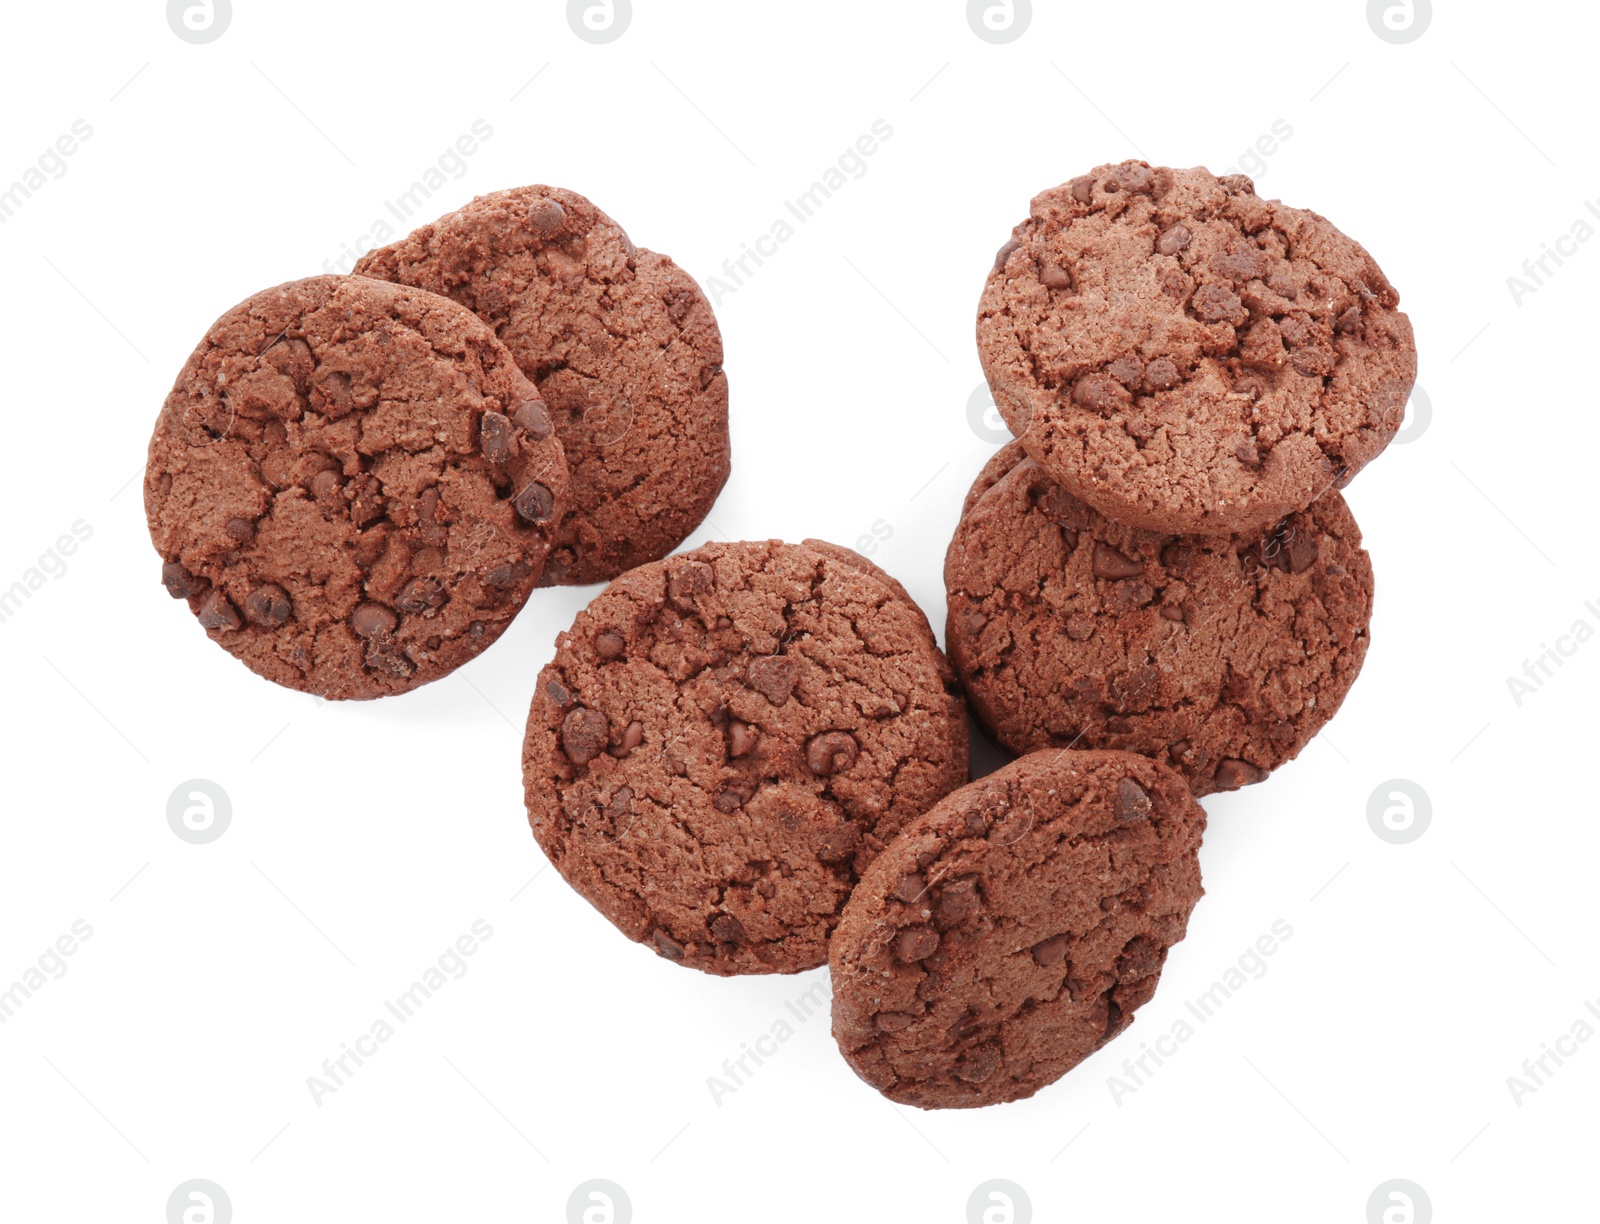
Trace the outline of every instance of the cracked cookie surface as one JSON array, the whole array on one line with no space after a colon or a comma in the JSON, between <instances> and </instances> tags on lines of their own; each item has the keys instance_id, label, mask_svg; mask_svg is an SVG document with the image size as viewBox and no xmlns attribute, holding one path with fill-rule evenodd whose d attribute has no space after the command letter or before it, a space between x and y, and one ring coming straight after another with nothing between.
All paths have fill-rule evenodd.
<instances>
[{"instance_id":1,"label":"cracked cookie surface","mask_svg":"<svg viewBox=\"0 0 1600 1224\"><path fill-rule=\"evenodd\" d=\"M712 545L631 570L594 599L558 641L554 659L539 675L522 755L529 822L542 848L569 883L625 934L668 959L716 974L795 972L825 963L829 933L860 873L899 829L967 779L965 709L923 614L893 591L863 558L772 541Z\"/></svg>"},{"instance_id":2,"label":"cracked cookie surface","mask_svg":"<svg viewBox=\"0 0 1600 1224\"><path fill-rule=\"evenodd\" d=\"M1041 193L998 254L981 299L977 327L980 357L998 409L1029 454L1069 491L1118 521L1156 531L1219 534L1262 528L1309 504L1328 486L1341 487L1386 446L1399 427L1417 368L1413 336L1397 293L1365 250L1315 213L1259 198L1247 177L1121 162Z\"/></svg>"},{"instance_id":3,"label":"cracked cookie surface","mask_svg":"<svg viewBox=\"0 0 1600 1224\"><path fill-rule=\"evenodd\" d=\"M161 411L149 447L144 493L147 518L169 595L186 600L209 636L257 673L282 685L333 699L368 698L403 692L446 674L496 640L536 583L565 501L567 477L562 451L538 394L488 328L468 310L432 294L361 277L323 276L257 293L220 317L190 357Z\"/></svg>"},{"instance_id":4,"label":"cracked cookie surface","mask_svg":"<svg viewBox=\"0 0 1600 1224\"><path fill-rule=\"evenodd\" d=\"M621 227L584 197L558 188L531 186L486 195L357 262L356 272L423 288L461 302L491 325L548 404L571 471L571 500L542 583L596 583L671 552L701 523L729 475L728 392L720 333L710 305L692 278L664 255L635 247Z\"/></svg>"},{"instance_id":5,"label":"cracked cookie surface","mask_svg":"<svg viewBox=\"0 0 1600 1224\"><path fill-rule=\"evenodd\" d=\"M1024 459L983 494L961 520L946 554L947 648L979 722L1007 749L1020 754L1047 747L1120 748L1150 755L1182 772L1197 796L1252 783L1294 757L1339 708L1366 656L1373 589L1372 567L1347 504L1335 489L1265 531L1226 537L1165 535L1117 525L1054 483L1034 461Z\"/></svg>"},{"instance_id":6,"label":"cracked cookie surface","mask_svg":"<svg viewBox=\"0 0 1600 1224\"><path fill-rule=\"evenodd\" d=\"M1168 948L1183 938L1189 914L1202 894L1198 854L1206 816L1176 773L1146 758L1122 752L1056 750L1034 753L954 792L905 829L866 871L845 910L830 944L834 1037L854 1071L891 1100L924 1108L973 1107L1030 1097L1122 1031L1155 990Z\"/></svg>"}]
</instances>

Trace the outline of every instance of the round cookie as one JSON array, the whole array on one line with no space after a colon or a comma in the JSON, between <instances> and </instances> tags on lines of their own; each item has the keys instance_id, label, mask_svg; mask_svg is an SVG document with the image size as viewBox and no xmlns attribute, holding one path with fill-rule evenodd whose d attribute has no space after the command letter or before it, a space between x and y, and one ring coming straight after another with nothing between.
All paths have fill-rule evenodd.
<instances>
[{"instance_id":1,"label":"round cookie","mask_svg":"<svg viewBox=\"0 0 1600 1224\"><path fill-rule=\"evenodd\" d=\"M677 962L715 974L797 972L825 962L827 938L859 874L898 830L967 779L965 709L921 614L862 566L804 546L771 541L713 545L634 569L616 580L580 613L539 678L529 717L523 757L526 800L534 836L564 877L626 935Z\"/></svg>"},{"instance_id":2,"label":"round cookie","mask_svg":"<svg viewBox=\"0 0 1600 1224\"><path fill-rule=\"evenodd\" d=\"M1203 169L1173 170L1124 161L1041 193L998 254L982 295L977 324L979 354L998 409L1027 451L1063 487L1117 521L1159 532L1220 534L1261 529L1308 505L1329 485L1341 487L1388 444L1400 425L1417 366L1412 331L1396 292L1365 250L1315 213L1259 198L1245 175L1215 177Z\"/></svg>"},{"instance_id":3,"label":"round cookie","mask_svg":"<svg viewBox=\"0 0 1600 1224\"><path fill-rule=\"evenodd\" d=\"M901 833L866 871L844 911L830 945L834 1037L854 1071L891 1100L924 1108L974 1107L1024 1098L1057 1079L1129 1025L1133 1012L1153 995L1168 949L1184 937L1188 916L1203 893L1197 856L1206 818L1177 773L1131 753L1056 750L1031 754L951 794Z\"/></svg>"},{"instance_id":4,"label":"round cookie","mask_svg":"<svg viewBox=\"0 0 1600 1224\"><path fill-rule=\"evenodd\" d=\"M1161 535L1115 524L1058 486L1030 459L1002 478L959 523L946 555L947 648L979 722L1004 746L1018 754L1049 747L1122 748L1154 756L1181 771L1197 796L1254 782L1294 756L1337 710L1362 665L1368 646L1374 576L1356 524L1342 496L1334 489L1264 533L1226 537Z\"/></svg>"},{"instance_id":5,"label":"round cookie","mask_svg":"<svg viewBox=\"0 0 1600 1224\"><path fill-rule=\"evenodd\" d=\"M370 698L403 692L445 675L498 638L537 581L566 501L567 475L560 444L536 391L486 325L463 307L425 292L359 277L322 276L278 286L249 297L213 324L180 373L152 433L144 484L145 512L169 594L186 599L209 636L259 674L282 685L333 699Z\"/></svg>"},{"instance_id":6,"label":"round cookie","mask_svg":"<svg viewBox=\"0 0 1600 1224\"><path fill-rule=\"evenodd\" d=\"M635 247L620 227L584 197L558 188L532 186L487 195L359 261L356 272L440 292L470 308L491 325L548 404L572 474L570 503L542 583L593 584L670 553L701 523L729 475L728 394L720 335L711 307L692 278L665 256Z\"/></svg>"}]
</instances>

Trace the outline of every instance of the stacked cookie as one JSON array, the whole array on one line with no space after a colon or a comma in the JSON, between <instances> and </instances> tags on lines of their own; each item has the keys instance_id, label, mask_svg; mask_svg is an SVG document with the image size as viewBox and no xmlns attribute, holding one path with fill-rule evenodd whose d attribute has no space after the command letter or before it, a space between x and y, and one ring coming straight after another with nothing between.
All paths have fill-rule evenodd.
<instances>
[{"instance_id":1,"label":"stacked cookie","mask_svg":"<svg viewBox=\"0 0 1600 1224\"><path fill-rule=\"evenodd\" d=\"M537 585L598 582L670 552L700 523L728 476L727 386L716 319L694 281L665 256L634 247L620 227L585 198L553 187L528 187L489 195L361 260L354 275L312 277L258 293L219 318L184 366L155 426L145 477L145 509L170 595L187 600L208 635L268 680L330 698L367 698L402 692L448 673L495 641Z\"/></svg>"},{"instance_id":2,"label":"stacked cookie","mask_svg":"<svg viewBox=\"0 0 1600 1224\"><path fill-rule=\"evenodd\" d=\"M1040 194L997 256L979 304L978 349L996 405L1018 440L1000 450L975 483L946 556L947 647L979 721L1004 747L1019 754L1055 745L1134 750L1174 766L1198 796L1255 782L1295 755L1338 709L1366 655L1373 577L1357 526L1339 492L1398 430L1415 373L1415 347L1396 292L1367 252L1318 215L1257 197L1248 178L1122 162Z\"/></svg>"}]
</instances>

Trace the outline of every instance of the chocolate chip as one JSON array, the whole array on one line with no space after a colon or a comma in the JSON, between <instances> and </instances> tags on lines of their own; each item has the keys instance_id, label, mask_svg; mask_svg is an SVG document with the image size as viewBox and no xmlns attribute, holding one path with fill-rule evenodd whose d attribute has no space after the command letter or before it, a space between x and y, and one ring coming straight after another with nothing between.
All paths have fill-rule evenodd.
<instances>
[{"instance_id":1,"label":"chocolate chip","mask_svg":"<svg viewBox=\"0 0 1600 1224\"><path fill-rule=\"evenodd\" d=\"M742 943L746 937L742 924L736 916L724 912L712 920L709 925L711 933L719 940L731 943Z\"/></svg>"},{"instance_id":2,"label":"chocolate chip","mask_svg":"<svg viewBox=\"0 0 1600 1224\"><path fill-rule=\"evenodd\" d=\"M247 595L244 604L245 615L253 623L263 627L274 628L283 624L290 618L292 607L289 595L280 585L268 583L258 586Z\"/></svg>"},{"instance_id":3,"label":"chocolate chip","mask_svg":"<svg viewBox=\"0 0 1600 1224\"><path fill-rule=\"evenodd\" d=\"M1106 415L1111 415L1131 404L1131 397L1125 387L1115 379L1105 374L1090 374L1079 379L1072 389L1071 400L1076 405Z\"/></svg>"},{"instance_id":4,"label":"chocolate chip","mask_svg":"<svg viewBox=\"0 0 1600 1224\"><path fill-rule=\"evenodd\" d=\"M1002 1058L1000 1050L994 1045L984 1045L968 1051L960 1058L953 1069L956 1077L968 1083L977 1084L985 1082L991 1078L999 1068Z\"/></svg>"},{"instance_id":5,"label":"chocolate chip","mask_svg":"<svg viewBox=\"0 0 1600 1224\"><path fill-rule=\"evenodd\" d=\"M1219 789L1231 790L1260 781L1265 775L1256 767L1245 761L1229 757L1220 762L1214 775L1214 781Z\"/></svg>"},{"instance_id":6,"label":"chocolate chip","mask_svg":"<svg viewBox=\"0 0 1600 1224\"><path fill-rule=\"evenodd\" d=\"M1119 981L1132 982L1147 978L1159 971L1165 958L1165 951L1161 944L1145 936L1140 935L1129 941L1117 961L1116 972Z\"/></svg>"},{"instance_id":7,"label":"chocolate chip","mask_svg":"<svg viewBox=\"0 0 1600 1224\"><path fill-rule=\"evenodd\" d=\"M1234 244L1227 252L1213 256L1210 262L1211 269L1219 275L1235 281L1244 281L1265 277L1272 263L1265 252L1254 246Z\"/></svg>"},{"instance_id":8,"label":"chocolate chip","mask_svg":"<svg viewBox=\"0 0 1600 1224\"><path fill-rule=\"evenodd\" d=\"M806 758L808 766L812 773L819 776L826 776L847 770L855 764L859 753L859 746L852 736L842 731L830 731L815 736L808 741L806 748Z\"/></svg>"},{"instance_id":9,"label":"chocolate chip","mask_svg":"<svg viewBox=\"0 0 1600 1224\"><path fill-rule=\"evenodd\" d=\"M199 622L203 628L210 630L235 631L243 625L239 614L230 602L217 590L213 590L201 605L197 615Z\"/></svg>"},{"instance_id":10,"label":"chocolate chip","mask_svg":"<svg viewBox=\"0 0 1600 1224\"><path fill-rule=\"evenodd\" d=\"M1199 317L1206 322L1227 322L1234 325L1244 322L1249 316L1237 294L1221 284L1209 284L1204 286L1194 295L1193 306Z\"/></svg>"},{"instance_id":11,"label":"chocolate chip","mask_svg":"<svg viewBox=\"0 0 1600 1224\"><path fill-rule=\"evenodd\" d=\"M965 614L963 622L969 635L977 636L988 623L988 617L982 612L975 609Z\"/></svg>"},{"instance_id":12,"label":"chocolate chip","mask_svg":"<svg viewBox=\"0 0 1600 1224\"><path fill-rule=\"evenodd\" d=\"M1150 391L1160 391L1169 389L1178 384L1180 373L1177 365L1167 358L1159 358L1146 365L1144 373L1144 388Z\"/></svg>"},{"instance_id":13,"label":"chocolate chip","mask_svg":"<svg viewBox=\"0 0 1600 1224\"><path fill-rule=\"evenodd\" d=\"M1042 940L1032 946L1032 954L1034 961L1042 967L1054 967L1064 964L1069 943L1069 936L1064 933Z\"/></svg>"},{"instance_id":14,"label":"chocolate chip","mask_svg":"<svg viewBox=\"0 0 1600 1224\"><path fill-rule=\"evenodd\" d=\"M1190 754L1192 746L1188 740L1180 739L1169 746L1168 751L1171 758L1175 761L1181 761Z\"/></svg>"},{"instance_id":15,"label":"chocolate chip","mask_svg":"<svg viewBox=\"0 0 1600 1224\"><path fill-rule=\"evenodd\" d=\"M981 898L976 877L969 876L944 884L940 889L937 911L940 921L947 924L959 923L976 915L981 908Z\"/></svg>"},{"instance_id":16,"label":"chocolate chip","mask_svg":"<svg viewBox=\"0 0 1600 1224\"><path fill-rule=\"evenodd\" d=\"M902 962L907 963L923 960L937 951L940 940L938 932L929 926L916 926L902 930L896 940L896 958Z\"/></svg>"},{"instance_id":17,"label":"chocolate chip","mask_svg":"<svg viewBox=\"0 0 1600 1224\"><path fill-rule=\"evenodd\" d=\"M531 567L527 561L519 559L518 561L497 566L486 573L482 579L486 586L498 589L508 588L517 585L531 573Z\"/></svg>"},{"instance_id":18,"label":"chocolate chip","mask_svg":"<svg viewBox=\"0 0 1600 1224\"><path fill-rule=\"evenodd\" d=\"M349 623L352 630L362 638L371 639L394 630L398 622L396 614L388 607L375 603L364 603L357 606L351 615Z\"/></svg>"},{"instance_id":19,"label":"chocolate chip","mask_svg":"<svg viewBox=\"0 0 1600 1224\"><path fill-rule=\"evenodd\" d=\"M606 630L597 634L594 639L595 650L601 659L612 660L621 656L625 649L626 643L621 634L613 630Z\"/></svg>"},{"instance_id":20,"label":"chocolate chip","mask_svg":"<svg viewBox=\"0 0 1600 1224\"><path fill-rule=\"evenodd\" d=\"M194 576L178 561L164 563L161 573L161 580L169 595L176 600L190 597L205 589L206 584L205 580Z\"/></svg>"},{"instance_id":21,"label":"chocolate chip","mask_svg":"<svg viewBox=\"0 0 1600 1224\"><path fill-rule=\"evenodd\" d=\"M1352 306L1340 315L1335 326L1336 330L1343 333L1354 333L1359 330L1361 323L1361 312L1359 306Z\"/></svg>"},{"instance_id":22,"label":"chocolate chip","mask_svg":"<svg viewBox=\"0 0 1600 1224\"><path fill-rule=\"evenodd\" d=\"M255 532L254 524L245 518L231 518L225 525L224 529L227 535L239 544L244 544L249 542L253 539Z\"/></svg>"},{"instance_id":23,"label":"chocolate chip","mask_svg":"<svg viewBox=\"0 0 1600 1224\"><path fill-rule=\"evenodd\" d=\"M511 420L503 414L495 411L485 411L480 422L480 448L485 458L492 464L501 465L510 460L513 454L512 441L513 432Z\"/></svg>"},{"instance_id":24,"label":"chocolate chip","mask_svg":"<svg viewBox=\"0 0 1600 1224\"><path fill-rule=\"evenodd\" d=\"M1307 377L1327 377L1333 373L1337 365L1337 355L1330 350L1319 347L1308 347L1293 350L1290 355L1290 363L1297 373Z\"/></svg>"},{"instance_id":25,"label":"chocolate chip","mask_svg":"<svg viewBox=\"0 0 1600 1224\"><path fill-rule=\"evenodd\" d=\"M1253 180L1246 175L1237 173L1218 177L1218 182L1230 195L1255 195Z\"/></svg>"},{"instance_id":26,"label":"chocolate chip","mask_svg":"<svg viewBox=\"0 0 1600 1224\"><path fill-rule=\"evenodd\" d=\"M1131 778L1123 778L1118 781L1114 806L1115 815L1120 820L1129 820L1147 817L1152 809L1152 802L1147 792Z\"/></svg>"},{"instance_id":27,"label":"chocolate chip","mask_svg":"<svg viewBox=\"0 0 1600 1224\"><path fill-rule=\"evenodd\" d=\"M923 900L926 889L924 878L919 873L911 873L903 876L895 888L894 896L903 902L910 904Z\"/></svg>"},{"instance_id":28,"label":"chocolate chip","mask_svg":"<svg viewBox=\"0 0 1600 1224\"><path fill-rule=\"evenodd\" d=\"M608 737L608 721L603 713L579 705L567 713L562 723L561 732L562 745L569 759L576 765L585 765L596 758L606 746Z\"/></svg>"},{"instance_id":29,"label":"chocolate chip","mask_svg":"<svg viewBox=\"0 0 1600 1224\"><path fill-rule=\"evenodd\" d=\"M753 750L760 736L744 723L734 720L729 723L728 731L729 741L729 755L734 758L743 757Z\"/></svg>"},{"instance_id":30,"label":"chocolate chip","mask_svg":"<svg viewBox=\"0 0 1600 1224\"><path fill-rule=\"evenodd\" d=\"M319 370L315 373L308 398L313 409L330 419L337 419L349 413L355 406L350 375L344 372Z\"/></svg>"},{"instance_id":31,"label":"chocolate chip","mask_svg":"<svg viewBox=\"0 0 1600 1224\"><path fill-rule=\"evenodd\" d=\"M420 614L436 610L444 605L448 598L441 582L428 576L413 579L402 588L395 599L395 605L404 612Z\"/></svg>"},{"instance_id":32,"label":"chocolate chip","mask_svg":"<svg viewBox=\"0 0 1600 1224\"><path fill-rule=\"evenodd\" d=\"M1172 226L1162 232L1157 241L1157 249L1161 255L1173 256L1188 246L1191 240L1191 234L1187 227L1180 223Z\"/></svg>"},{"instance_id":33,"label":"chocolate chip","mask_svg":"<svg viewBox=\"0 0 1600 1224\"><path fill-rule=\"evenodd\" d=\"M357 528L363 528L383 517L387 503L381 492L381 485L377 478L369 473L364 473L352 479L350 485L353 495L350 504L351 519Z\"/></svg>"},{"instance_id":34,"label":"chocolate chip","mask_svg":"<svg viewBox=\"0 0 1600 1224\"><path fill-rule=\"evenodd\" d=\"M1122 581L1114 588L1107 601L1107 608L1112 612L1120 615L1145 607L1155 599L1155 591L1149 584L1141 581Z\"/></svg>"},{"instance_id":35,"label":"chocolate chip","mask_svg":"<svg viewBox=\"0 0 1600 1224\"><path fill-rule=\"evenodd\" d=\"M625 759L641 744L643 736L643 724L638 720L632 720L627 725L618 745L608 748L608 754L617 759Z\"/></svg>"},{"instance_id":36,"label":"chocolate chip","mask_svg":"<svg viewBox=\"0 0 1600 1224\"><path fill-rule=\"evenodd\" d=\"M729 617L720 614L715 620L713 628L717 630L725 630L731 627L733 623Z\"/></svg>"},{"instance_id":37,"label":"chocolate chip","mask_svg":"<svg viewBox=\"0 0 1600 1224\"><path fill-rule=\"evenodd\" d=\"M633 792L629 786L620 786L605 807L605 815L614 833L626 832L632 812Z\"/></svg>"},{"instance_id":38,"label":"chocolate chip","mask_svg":"<svg viewBox=\"0 0 1600 1224\"><path fill-rule=\"evenodd\" d=\"M1102 542L1096 540L1093 552L1092 563L1092 571L1094 576L1101 579L1118 580L1140 576L1144 571L1143 563L1129 558L1117 550Z\"/></svg>"},{"instance_id":39,"label":"chocolate chip","mask_svg":"<svg viewBox=\"0 0 1600 1224\"><path fill-rule=\"evenodd\" d=\"M730 789L720 793L714 801L713 805L720 813L729 814L740 809L744 802L744 796L737 791Z\"/></svg>"},{"instance_id":40,"label":"chocolate chip","mask_svg":"<svg viewBox=\"0 0 1600 1224\"><path fill-rule=\"evenodd\" d=\"M994 270L998 272L1003 270L1010 255L1021 245L1021 241L1016 237L1012 237L997 251L994 262Z\"/></svg>"},{"instance_id":41,"label":"chocolate chip","mask_svg":"<svg viewBox=\"0 0 1600 1224\"><path fill-rule=\"evenodd\" d=\"M775 706L782 706L791 695L796 678L797 664L792 657L777 655L754 658L746 669L746 682Z\"/></svg>"},{"instance_id":42,"label":"chocolate chip","mask_svg":"<svg viewBox=\"0 0 1600 1224\"><path fill-rule=\"evenodd\" d=\"M565 707L571 696L570 692L560 681L552 679L546 682L544 687L546 695L559 707Z\"/></svg>"},{"instance_id":43,"label":"chocolate chip","mask_svg":"<svg viewBox=\"0 0 1600 1224\"><path fill-rule=\"evenodd\" d=\"M534 441L541 441L549 437L553 428L546 406L540 399L530 399L522 402L516 409L512 417L516 425L523 429Z\"/></svg>"},{"instance_id":44,"label":"chocolate chip","mask_svg":"<svg viewBox=\"0 0 1600 1224\"><path fill-rule=\"evenodd\" d=\"M1160 690L1161 673L1151 666L1136 666L1111 678L1108 684L1108 696L1112 699L1119 713L1141 713L1149 709Z\"/></svg>"},{"instance_id":45,"label":"chocolate chip","mask_svg":"<svg viewBox=\"0 0 1600 1224\"><path fill-rule=\"evenodd\" d=\"M1124 163L1114 174L1114 182L1119 189L1132 193L1150 194L1154 183L1154 175L1148 167L1137 163ZM1106 186L1107 191L1113 190L1112 182L1108 182Z\"/></svg>"},{"instance_id":46,"label":"chocolate chip","mask_svg":"<svg viewBox=\"0 0 1600 1224\"><path fill-rule=\"evenodd\" d=\"M1253 439L1240 439L1233 448L1233 454L1240 464L1249 469L1258 469L1261 465L1261 457L1258 449Z\"/></svg>"},{"instance_id":47,"label":"chocolate chip","mask_svg":"<svg viewBox=\"0 0 1600 1224\"><path fill-rule=\"evenodd\" d=\"M1084 176L1072 181L1070 185L1070 192L1074 200L1083 205L1089 205L1092 201L1095 180L1089 176Z\"/></svg>"},{"instance_id":48,"label":"chocolate chip","mask_svg":"<svg viewBox=\"0 0 1600 1224\"><path fill-rule=\"evenodd\" d=\"M560 231L566 216L565 209L558 201L543 196L529 205L527 215L528 222L541 236L548 237Z\"/></svg>"},{"instance_id":49,"label":"chocolate chip","mask_svg":"<svg viewBox=\"0 0 1600 1224\"><path fill-rule=\"evenodd\" d=\"M881 1031L888 1032L897 1032L902 1031L915 1023L916 1016L910 1013L900 1012L880 1012L875 1018L876 1027Z\"/></svg>"},{"instance_id":50,"label":"chocolate chip","mask_svg":"<svg viewBox=\"0 0 1600 1224\"><path fill-rule=\"evenodd\" d=\"M1145 372L1144 362L1132 354L1126 354L1115 359L1107 365L1106 371L1126 388L1137 389L1143 381Z\"/></svg>"},{"instance_id":51,"label":"chocolate chip","mask_svg":"<svg viewBox=\"0 0 1600 1224\"><path fill-rule=\"evenodd\" d=\"M1071 615L1066 619L1065 630L1068 638L1074 641L1087 641L1092 637L1095 630L1094 618L1080 613Z\"/></svg>"},{"instance_id":52,"label":"chocolate chip","mask_svg":"<svg viewBox=\"0 0 1600 1224\"><path fill-rule=\"evenodd\" d=\"M676 961L681 961L684 957L686 951L685 946L662 930L657 929L650 938L650 942L661 956Z\"/></svg>"},{"instance_id":53,"label":"chocolate chip","mask_svg":"<svg viewBox=\"0 0 1600 1224\"><path fill-rule=\"evenodd\" d=\"M1317 561L1318 551L1316 542L1309 537L1296 533L1287 542L1286 557L1289 571L1294 574L1302 573Z\"/></svg>"},{"instance_id":54,"label":"chocolate chip","mask_svg":"<svg viewBox=\"0 0 1600 1224\"><path fill-rule=\"evenodd\" d=\"M318 472L312 477L309 488L314 499L320 503L331 501L342 489L343 483L338 472L332 469L325 469Z\"/></svg>"},{"instance_id":55,"label":"chocolate chip","mask_svg":"<svg viewBox=\"0 0 1600 1224\"><path fill-rule=\"evenodd\" d=\"M826 864L834 864L853 859L861 846L861 833L855 825L848 823L843 823L825 835L815 852L818 860Z\"/></svg>"},{"instance_id":56,"label":"chocolate chip","mask_svg":"<svg viewBox=\"0 0 1600 1224\"><path fill-rule=\"evenodd\" d=\"M438 519L438 511L440 499L439 490L435 487L429 487L420 494L416 509L419 536L424 544L431 547L444 548L448 545L449 535L447 525Z\"/></svg>"},{"instance_id":57,"label":"chocolate chip","mask_svg":"<svg viewBox=\"0 0 1600 1224\"><path fill-rule=\"evenodd\" d=\"M518 514L529 523L540 524L548 521L553 514L554 504L554 496L548 488L536 482L530 482L517 493L513 503Z\"/></svg>"},{"instance_id":58,"label":"chocolate chip","mask_svg":"<svg viewBox=\"0 0 1600 1224\"><path fill-rule=\"evenodd\" d=\"M1073 278L1069 270L1059 265L1053 263L1044 265L1039 274L1040 282L1049 289L1056 290L1071 289L1074 284Z\"/></svg>"},{"instance_id":59,"label":"chocolate chip","mask_svg":"<svg viewBox=\"0 0 1600 1224\"><path fill-rule=\"evenodd\" d=\"M715 588L715 573L712 567L704 562L690 561L678 565L671 571L668 582L668 593L676 603L692 606L699 596L709 592Z\"/></svg>"},{"instance_id":60,"label":"chocolate chip","mask_svg":"<svg viewBox=\"0 0 1600 1224\"><path fill-rule=\"evenodd\" d=\"M1186 619L1182 606L1170 604L1160 607L1159 612L1162 617L1170 621L1181 623Z\"/></svg>"},{"instance_id":61,"label":"chocolate chip","mask_svg":"<svg viewBox=\"0 0 1600 1224\"><path fill-rule=\"evenodd\" d=\"M1193 547L1187 543L1173 542L1163 547L1160 557L1163 567L1173 574L1180 575L1187 573L1193 564L1195 553Z\"/></svg>"}]
</instances>

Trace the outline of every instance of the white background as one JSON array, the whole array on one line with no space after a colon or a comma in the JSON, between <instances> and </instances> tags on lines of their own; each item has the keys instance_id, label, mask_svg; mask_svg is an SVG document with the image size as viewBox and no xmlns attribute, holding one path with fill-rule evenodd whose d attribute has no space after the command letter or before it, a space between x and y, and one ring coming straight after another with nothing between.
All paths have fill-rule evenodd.
<instances>
[{"instance_id":1,"label":"white background","mask_svg":"<svg viewBox=\"0 0 1600 1224\"><path fill-rule=\"evenodd\" d=\"M1597 628L1594 350L1600 241L1585 245L1518 306L1506 284L1600 194L1593 125L1594 7L1451 2L1410 45L1380 41L1359 2L1039 3L1022 38L993 46L971 32L960 3L635 4L631 26L609 46L576 38L559 3L371 4L237 0L229 29L208 46L180 41L156 0L6 6L0 185L15 179L80 118L94 135L0 227L6 414L0 588L19 580L80 519L93 534L1 627L7 789L0 846L0 987L17 978L80 918L94 934L0 1029L0 1195L7 1220L162 1221L171 1189L197 1176L224 1186L238 1221L563 1220L572 1188L597 1176L624 1186L636 1220L964 1220L973 1187L999 1177L1024 1187L1036 1220L1364 1221L1372 1189L1394 1177L1423 1186L1437 1221L1591 1219L1600 1040L1591 1041L1518 1105L1506 1082L1598 1000L1594 693L1600 642L1587 642L1519 708L1506 680L1581 617ZM412 696L333 705L266 684L210 643L160 585L137 482L151 425L175 372L216 315L256 289L322 270L478 118L494 132L418 221L493 189L539 181L577 189L711 288L711 279L879 118L894 135L772 259L718 302L731 389L734 469L703 538L862 538L943 628L942 558L965 487L994 447L969 426L975 304L992 257L1036 191L1123 156L1230 171L1278 119L1293 129L1255 176L1261 193L1321 212L1372 250L1414 321L1432 425L1363 472L1348 492L1378 575L1372 647L1361 679L1326 733L1262 786L1206 800L1205 897L1132 1031L1028 1102L930 1114L891 1105L852 1076L819 1014L720 1105L706 1083L826 974L724 981L681 970L622 938L544 865L520 807L519 734L535 673L592 589L544 591L484 657ZM478 918L495 932L448 986L334 1094L314 1103L306 1083ZM1115 1101L1107 1083L1279 918L1295 932L1268 964L1134 1094ZM232 826L212 845L187 845L167 827L168 794L198 776L232 796ZM1368 795L1398 776L1431 796L1432 825L1411 845L1389 845L1367 825Z\"/></svg>"}]
</instances>

